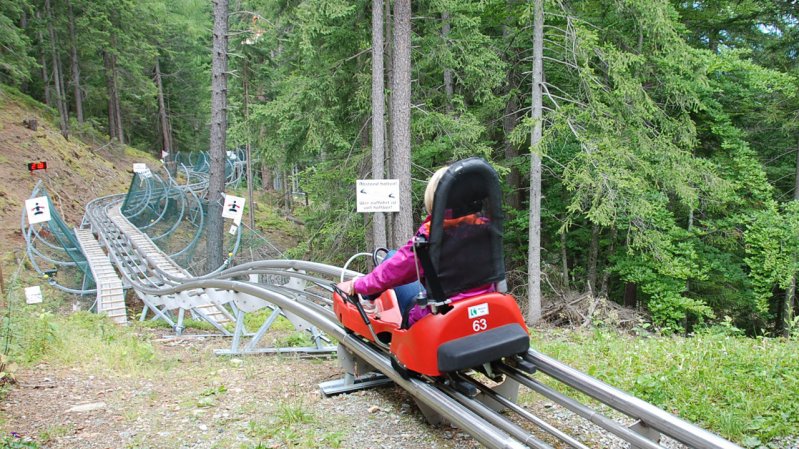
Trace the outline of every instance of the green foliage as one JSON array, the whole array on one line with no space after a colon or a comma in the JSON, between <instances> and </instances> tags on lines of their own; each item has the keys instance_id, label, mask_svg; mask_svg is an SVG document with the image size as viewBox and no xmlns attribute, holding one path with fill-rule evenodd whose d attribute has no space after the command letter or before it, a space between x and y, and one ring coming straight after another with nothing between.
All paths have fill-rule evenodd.
<instances>
[{"instance_id":1,"label":"green foliage","mask_svg":"<svg viewBox=\"0 0 799 449\"><path fill-rule=\"evenodd\" d=\"M277 406L272 415L270 420L265 422L257 421L249 421L247 435L260 441L252 448L269 447L276 445L284 445L288 447L318 448L325 447L337 448L342 446L343 432L339 431L328 431L319 428L316 417L308 411L302 402L297 403L281 402Z\"/></svg>"},{"instance_id":2,"label":"green foliage","mask_svg":"<svg viewBox=\"0 0 799 449\"><path fill-rule=\"evenodd\" d=\"M757 311L762 314L767 314L773 288L776 284L780 289L787 289L799 268L799 202L786 203L779 211L774 205L770 210L759 211L752 216L752 220L747 225L745 236L747 257L744 259L750 270L750 276L757 299Z\"/></svg>"},{"instance_id":3,"label":"green foliage","mask_svg":"<svg viewBox=\"0 0 799 449\"><path fill-rule=\"evenodd\" d=\"M39 444L34 441L19 437L12 432L12 436L3 436L0 440L0 449L36 449L40 448Z\"/></svg>"},{"instance_id":4,"label":"green foliage","mask_svg":"<svg viewBox=\"0 0 799 449\"><path fill-rule=\"evenodd\" d=\"M558 332L554 335L533 335L533 347L561 361L688 420L741 444L753 437L765 443L776 437L793 435L799 422L799 409L792 398L799 387L795 374L799 368L799 353L796 340L743 338L730 335L737 333L728 322L726 331L715 326L690 338L671 337L635 338L597 329L591 333L568 331Z\"/></svg>"},{"instance_id":5,"label":"green foliage","mask_svg":"<svg viewBox=\"0 0 799 449\"><path fill-rule=\"evenodd\" d=\"M84 365L123 372L152 369L150 365L155 356L153 349L149 342L137 335L130 329L120 327L109 320L106 316L85 312L77 312L64 318L49 312L42 312L33 307L21 305L23 299L14 296L10 299L12 303L11 313L5 314L0 335L10 360L27 366L41 360L68 365Z\"/></svg>"},{"instance_id":6,"label":"green foliage","mask_svg":"<svg viewBox=\"0 0 799 449\"><path fill-rule=\"evenodd\" d=\"M544 142L531 150L530 88L532 3L427 0L414 3L412 66L412 192L415 216L421 219L421 194L431 169L468 156L482 156L494 163L505 178L508 196L522 198L506 211L507 268L524 278L529 213L526 203L530 151L542 155L544 166L542 223L544 271L554 274L565 263L570 276L564 288L586 288L591 272L602 274L599 286L618 302L626 285L634 284L641 303L664 329L685 329L726 316L749 334L782 330L792 315L784 308L795 274L792 201L795 187L798 95L797 22L795 6L791 1L727 3L715 0L692 2L638 0L545 2L544 58ZM283 178L295 168L310 205L282 211L305 222L303 230L273 216L258 216L259 223L302 237L286 256L336 263L365 248L372 217L354 212L353 180L370 177L371 55L370 1L320 0L297 2L246 0L231 5L228 117L230 146L251 145L256 166ZM93 139L107 124L108 74L102 55L116 56L125 134L134 145L156 154L161 142L153 67L159 61L175 147L179 150L204 150L208 139L211 6L200 0L71 0L77 26L76 38L86 119L77 134ZM43 101L46 89L36 60L43 58L49 68L49 34L38 2L15 0L0 6L0 30L6 38L0 54L0 79ZM65 2L54 2L57 55L69 75L70 37ZM46 338L38 338L30 351L42 353ZM386 35L386 68L390 68L391 37ZM445 88L445 74L452 77L451 93ZM523 294L524 282L510 287Z\"/></svg>"},{"instance_id":7,"label":"green foliage","mask_svg":"<svg viewBox=\"0 0 799 449\"><path fill-rule=\"evenodd\" d=\"M36 61L27 52L31 42L19 25L22 18L29 12L30 6L26 0L5 0L0 7L0 33L3 37L3 42L0 48L0 82L12 84L16 84L30 79L30 71L37 66Z\"/></svg>"}]
</instances>

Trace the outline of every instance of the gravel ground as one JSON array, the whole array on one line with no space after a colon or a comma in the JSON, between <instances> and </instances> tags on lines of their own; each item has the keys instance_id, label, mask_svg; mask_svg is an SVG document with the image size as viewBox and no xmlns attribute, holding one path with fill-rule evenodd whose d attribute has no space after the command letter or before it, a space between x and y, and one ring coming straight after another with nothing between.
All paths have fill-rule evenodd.
<instances>
[{"instance_id":1,"label":"gravel ground","mask_svg":"<svg viewBox=\"0 0 799 449\"><path fill-rule=\"evenodd\" d=\"M395 385L326 398L319 392L318 383L341 377L336 359L305 359L291 356L216 357L212 350L227 345L227 340L183 338L156 341L162 368L119 374L90 365L66 368L43 364L18 373L18 383L0 403L3 429L33 439L48 449L84 448L88 449L113 448L238 448L327 447L379 449L478 448L482 446L464 432L449 425L429 426L409 395ZM538 396L522 395L520 401L528 410L592 448L627 448L626 444L570 412ZM797 448L795 440L786 440L776 448ZM683 448L679 443L665 441L666 448Z\"/></svg>"}]
</instances>

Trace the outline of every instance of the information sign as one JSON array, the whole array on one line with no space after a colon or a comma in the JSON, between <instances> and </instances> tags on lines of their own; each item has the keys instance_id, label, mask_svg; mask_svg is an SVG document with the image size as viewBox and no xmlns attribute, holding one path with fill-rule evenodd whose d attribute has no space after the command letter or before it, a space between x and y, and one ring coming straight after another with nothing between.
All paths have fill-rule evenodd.
<instances>
[{"instance_id":1,"label":"information sign","mask_svg":"<svg viewBox=\"0 0 799 449\"><path fill-rule=\"evenodd\" d=\"M399 212L400 208L399 203L399 179L384 179L382 180L357 180L356 185L356 194L357 212L361 213L382 212Z\"/></svg>"},{"instance_id":2,"label":"information sign","mask_svg":"<svg viewBox=\"0 0 799 449\"><path fill-rule=\"evenodd\" d=\"M49 207L49 202L46 196L42 196L40 197L32 198L25 201L25 206L29 224L33 224L45 222L51 220L51 213Z\"/></svg>"},{"instance_id":3,"label":"information sign","mask_svg":"<svg viewBox=\"0 0 799 449\"><path fill-rule=\"evenodd\" d=\"M245 198L235 196L231 195L225 195L225 199L223 207L222 216L225 218L232 218L236 224L240 223L243 215L243 211L245 203Z\"/></svg>"},{"instance_id":4,"label":"information sign","mask_svg":"<svg viewBox=\"0 0 799 449\"><path fill-rule=\"evenodd\" d=\"M34 286L25 288L26 302L28 304L35 304L42 303L43 299L41 290L40 286Z\"/></svg>"}]
</instances>

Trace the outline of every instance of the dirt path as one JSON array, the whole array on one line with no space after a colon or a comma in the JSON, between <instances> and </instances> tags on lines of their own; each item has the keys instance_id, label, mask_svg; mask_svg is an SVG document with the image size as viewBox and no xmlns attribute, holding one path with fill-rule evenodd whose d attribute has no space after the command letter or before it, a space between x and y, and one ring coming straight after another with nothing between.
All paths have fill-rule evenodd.
<instances>
[{"instance_id":1,"label":"dirt path","mask_svg":"<svg viewBox=\"0 0 799 449\"><path fill-rule=\"evenodd\" d=\"M3 429L34 439L46 448L257 448L300 447L382 448L480 447L471 438L450 427L434 428L427 425L407 394L395 386L326 398L319 392L318 383L341 376L336 360L303 359L283 356L263 356L235 358L213 356L213 349L222 347L227 343L220 339L183 339L155 343L162 356L163 369L155 372L112 374L93 369L61 368L43 364L19 373L18 384L2 402Z\"/></svg>"}]
</instances>

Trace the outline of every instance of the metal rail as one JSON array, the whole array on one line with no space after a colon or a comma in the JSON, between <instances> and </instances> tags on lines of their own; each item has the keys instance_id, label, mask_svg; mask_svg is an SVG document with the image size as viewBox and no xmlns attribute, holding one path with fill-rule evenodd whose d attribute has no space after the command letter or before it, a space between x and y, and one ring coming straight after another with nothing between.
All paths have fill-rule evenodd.
<instances>
[{"instance_id":1,"label":"metal rail","mask_svg":"<svg viewBox=\"0 0 799 449\"><path fill-rule=\"evenodd\" d=\"M234 336L234 349L242 337L251 335L250 348L279 314L295 315L326 334L323 338L337 340L345 351L406 390L421 406L426 415L434 414L452 423L489 448L521 448L550 449L561 442L573 448L586 449L587 445L516 403L517 386L523 386L546 397L628 443L634 448L664 449L658 442L650 439L665 434L691 447L713 449L741 449L737 445L678 418L654 406L533 350L529 351L524 358L536 366L538 373L532 376L518 367L497 363L491 368L505 379L503 384L490 387L469 374L459 374L447 379L404 378L393 368L389 355L379 348L346 331L333 314L329 297L330 284L342 276L351 277L359 273L324 264L295 260L263 260L232 267L224 266L204 276L192 276L155 247L154 241L178 228L166 222L166 208L170 198L177 192L196 199L198 205L207 184L207 157L196 161L187 161L193 168L182 165L186 172L186 184L179 186L171 177L158 188L153 181L147 182L141 198L128 198L135 207L134 217L149 207L155 217L146 227L152 229L165 226L167 230L155 239L143 237L119 212L122 195L99 198L87 204L85 221L99 237L128 288L134 288L139 296L148 301L153 314L180 329L184 311L190 311L214 324L221 333ZM630 427L540 382L541 376L547 376L576 392L582 393L638 421ZM243 324L247 312L269 308L273 311L256 334L247 334ZM202 310L208 301L237 324L233 335ZM230 162L228 181L238 182L243 174L239 167ZM465 394L459 385L471 385L480 393L475 397ZM246 281L251 278L289 279L289 283ZM184 202L179 213L178 222L193 209ZM39 235L29 228L26 237L34 240ZM202 228L202 213L191 222ZM176 322L172 312L178 310Z\"/></svg>"},{"instance_id":2,"label":"metal rail","mask_svg":"<svg viewBox=\"0 0 799 449\"><path fill-rule=\"evenodd\" d=\"M548 449L553 445L543 439L545 434L572 447L584 449L584 444L523 408L516 406L513 400L480 384L481 394L510 411L514 419L500 413L482 401L467 397L448 384L417 379L403 379L392 367L387 354L344 330L333 315L329 301L319 300L320 295L309 294L309 289L326 288L342 274L341 268L314 262L295 260L263 260L228 268L212 276L188 278L164 277L160 283L146 282L150 277L129 276L129 280L140 294L162 297L183 297L187 308L196 303L185 297L185 292L198 291L212 292L227 291L231 293L230 305L237 310L237 326L254 300L273 305L282 311L296 315L319 328L369 365L408 391L418 402L464 430L485 446L492 448L525 447ZM537 367L539 374L533 377L513 367L498 364L497 369L509 379L542 394L629 443L635 448L664 449L658 443L619 422L605 416L588 406L543 385L534 378L544 374L639 421L645 425L692 447L730 449L740 447L709 432L705 431L639 399L635 398L596 379L532 350L526 355ZM287 286L266 285L242 281L254 274L291 278L303 281L303 286L293 290ZM124 252L119 257L111 255L114 260L130 257L131 251L124 245L110 244L111 253ZM107 214L112 205L97 209ZM345 271L345 277L355 276L357 272ZM139 264L148 259L147 255L140 255ZM534 432L531 428L543 429L544 434ZM102 232L114 231L107 225Z\"/></svg>"}]
</instances>

